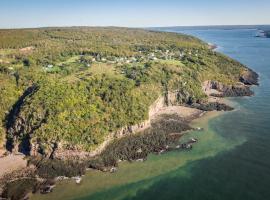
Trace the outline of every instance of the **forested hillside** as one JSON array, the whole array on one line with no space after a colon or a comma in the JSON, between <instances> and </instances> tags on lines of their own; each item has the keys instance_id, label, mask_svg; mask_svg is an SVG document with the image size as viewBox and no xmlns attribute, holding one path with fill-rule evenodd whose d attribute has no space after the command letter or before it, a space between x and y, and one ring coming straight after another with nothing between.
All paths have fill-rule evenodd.
<instances>
[{"instance_id":1,"label":"forested hillside","mask_svg":"<svg viewBox=\"0 0 270 200\"><path fill-rule=\"evenodd\" d=\"M148 118L149 106L161 95L166 96L170 90L176 93L177 104L186 104L190 105L204 101L205 95L201 88L203 81L214 80L227 85L238 84L249 71L245 66L225 56L213 51L208 45L194 37L172 33L157 32L138 29L116 28L97 28L75 27L73 28L54 28L7 30L0 30L0 123L1 143L11 150L14 148L29 155L34 145L39 153L47 155L60 145L66 149L93 150L102 143L107 135L125 126L136 124Z\"/></svg>"}]
</instances>

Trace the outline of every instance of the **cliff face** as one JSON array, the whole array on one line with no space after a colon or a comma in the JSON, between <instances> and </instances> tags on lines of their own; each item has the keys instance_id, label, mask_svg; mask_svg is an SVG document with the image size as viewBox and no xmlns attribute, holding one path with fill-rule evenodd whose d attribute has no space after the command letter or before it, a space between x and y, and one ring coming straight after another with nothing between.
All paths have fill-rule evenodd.
<instances>
[{"instance_id":1,"label":"cliff face","mask_svg":"<svg viewBox=\"0 0 270 200\"><path fill-rule=\"evenodd\" d=\"M126 126L120 129L115 132L108 134L103 143L100 144L95 150L90 152L82 151L81 149L74 146L68 149L64 146L67 146L65 142L61 141L52 143L48 146L46 146L46 152L42 151L43 147L41 142L32 138L32 135L35 129L39 128L46 120L46 112L43 116L39 116L36 124L30 124L26 122L30 119L27 119L21 116L20 111L24 105L26 98L32 95L36 92L37 88L33 87L27 89L25 93L18 101L14 106L13 110L10 113L7 118L7 127L8 137L7 146L9 150L15 153L21 152L27 155L36 156L40 154L47 157L51 157L63 159L68 157L73 158L79 157L80 158L89 157L93 157L101 153L110 142L115 139L123 137L127 135L136 133L144 130L151 126L151 121L159 111L161 109L165 106L170 106L179 104L178 101L179 91L168 92L165 96L160 96L149 108L148 116L148 120L142 122L131 126Z\"/></svg>"},{"instance_id":2,"label":"cliff face","mask_svg":"<svg viewBox=\"0 0 270 200\"><path fill-rule=\"evenodd\" d=\"M74 146L67 148L68 144L63 141L53 142L48 146L46 146L46 152L42 151L43 147L40 141L32 139L32 134L35 129L40 127L46 120L46 113L43 115L38 117L37 123L33 124L25 123L29 120L20 116L20 110L24 102L27 97L34 94L37 88L33 87L28 89L22 97L18 101L7 118L7 126L8 134L14 136L9 138L8 139L7 144L8 148L14 152L21 152L26 154L35 156L40 154L47 157L51 157L63 159L70 158L80 158L93 157L101 153L112 140L142 131L151 126L151 121L160 110L166 106L172 106L184 103L192 105L190 101L190 94L185 91L167 91L164 95L159 97L149 108L148 119L138 124L130 126L126 126L114 132L110 133L98 147L93 151L89 152L83 151L78 147ZM216 81L205 81L203 88L204 91L210 91L208 95L220 97L241 96L249 96L253 94L249 87L252 85L258 84L258 76L254 71L249 70L240 77L238 84L232 85L226 85ZM215 91L214 94L210 92Z\"/></svg>"},{"instance_id":3,"label":"cliff face","mask_svg":"<svg viewBox=\"0 0 270 200\"><path fill-rule=\"evenodd\" d=\"M59 143L57 148L53 153L53 157L58 159L77 158L82 159L90 157L94 157L100 154L107 146L107 145L115 139L118 139L128 135L134 134L142 131L150 127L151 125L151 120L155 118L158 114L161 109L165 107L170 106L179 105L179 100L178 102L179 95L185 96L187 94L180 94L179 91L170 91L164 96L160 96L149 108L148 120L146 120L138 124L124 127L115 132L109 134L103 143L99 145L100 146L93 151L89 152L82 151L77 149L68 150L63 148L62 147L61 143L60 145Z\"/></svg>"},{"instance_id":4,"label":"cliff face","mask_svg":"<svg viewBox=\"0 0 270 200\"><path fill-rule=\"evenodd\" d=\"M124 137L124 136L137 133L138 132L142 131L150 127L151 123L151 120L159 111L161 109L165 106L165 100L163 96L161 96L150 106L149 111L149 116L148 120L146 120L138 124L131 126L127 126L122 128L115 132L111 133L108 135L103 143L99 145L99 147L94 150L95 151L89 152L81 151L77 149L68 150L63 148L61 144L58 144L58 148L53 152L53 157L56 158L61 159L74 158L78 158L83 159L89 157L93 157L99 155L107 146L107 145L115 139Z\"/></svg>"},{"instance_id":5,"label":"cliff face","mask_svg":"<svg viewBox=\"0 0 270 200\"><path fill-rule=\"evenodd\" d=\"M209 96L222 97L228 97L245 96L249 96L253 95L253 91L250 90L250 87L244 84L230 85L225 85L219 82L215 81L206 81L203 86L204 90Z\"/></svg>"},{"instance_id":6,"label":"cliff face","mask_svg":"<svg viewBox=\"0 0 270 200\"><path fill-rule=\"evenodd\" d=\"M245 71L240 77L239 81L246 85L258 85L258 79L259 77L257 73L250 69L249 69Z\"/></svg>"},{"instance_id":7,"label":"cliff face","mask_svg":"<svg viewBox=\"0 0 270 200\"><path fill-rule=\"evenodd\" d=\"M203 85L203 89L206 94L210 96L221 97L229 97L246 96L250 96L254 94L254 93L250 88L250 86L254 85L258 85L258 74L254 72L251 70L247 70L239 79L240 82L236 84L232 85L226 85L217 81L205 81Z\"/></svg>"}]
</instances>

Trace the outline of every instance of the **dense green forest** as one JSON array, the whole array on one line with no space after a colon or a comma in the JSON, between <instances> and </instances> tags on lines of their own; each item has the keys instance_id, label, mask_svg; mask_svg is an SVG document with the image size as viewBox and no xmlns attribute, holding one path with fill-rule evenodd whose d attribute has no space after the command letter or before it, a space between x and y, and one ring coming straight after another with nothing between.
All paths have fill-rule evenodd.
<instances>
[{"instance_id":1,"label":"dense green forest","mask_svg":"<svg viewBox=\"0 0 270 200\"><path fill-rule=\"evenodd\" d=\"M116 28L97 28L75 27L73 28L48 28L34 29L0 30L0 127L1 141L3 145L7 144L7 148L12 149L18 144L20 152L28 152L32 149L30 144L37 144L39 152L46 155L59 145L66 149L93 150L102 142L109 133L117 130L124 126L136 124L148 118L149 106L161 95L165 96L170 91L177 91L177 104L190 104L202 102L206 97L201 88L202 81L213 80L229 85L239 82L240 78L248 69L241 64L221 54L214 51L205 43L195 37L173 33L158 32L138 29Z\"/></svg>"}]
</instances>

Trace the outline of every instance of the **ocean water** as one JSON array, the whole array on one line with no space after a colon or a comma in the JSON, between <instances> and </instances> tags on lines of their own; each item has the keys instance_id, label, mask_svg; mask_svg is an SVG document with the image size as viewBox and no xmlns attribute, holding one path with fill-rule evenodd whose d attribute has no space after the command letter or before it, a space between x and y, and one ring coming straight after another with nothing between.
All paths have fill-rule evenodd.
<instances>
[{"instance_id":1,"label":"ocean water","mask_svg":"<svg viewBox=\"0 0 270 200\"><path fill-rule=\"evenodd\" d=\"M216 29L206 30L189 30L181 31L176 28L168 31L181 32L196 36L208 42L219 45L217 50L245 64L260 74L260 87L253 87L256 96L229 99L236 109L232 112L221 113L213 112L193 122L194 127L204 127L204 131L200 132L194 131L184 137L196 136L199 142L192 151L178 152L172 152L159 156L152 155L146 162L121 163L118 172L111 174L90 170L83 178L82 182L79 186L70 180L58 184L53 193L46 195L35 195L30 199L43 199L110 200L181 200L224 200L265 200L270 198L270 39L264 38L255 38L256 30L248 29L220 30Z\"/></svg>"}]
</instances>

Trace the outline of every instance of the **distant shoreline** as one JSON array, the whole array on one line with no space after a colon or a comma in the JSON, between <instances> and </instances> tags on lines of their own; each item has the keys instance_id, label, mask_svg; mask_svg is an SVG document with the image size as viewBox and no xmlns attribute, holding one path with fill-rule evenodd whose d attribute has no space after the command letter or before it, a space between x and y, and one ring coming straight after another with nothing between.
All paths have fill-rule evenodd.
<instances>
[{"instance_id":1,"label":"distant shoreline","mask_svg":"<svg viewBox=\"0 0 270 200\"><path fill-rule=\"evenodd\" d=\"M270 38L270 26L268 30L259 29L257 35L256 33L256 37L263 38Z\"/></svg>"}]
</instances>

